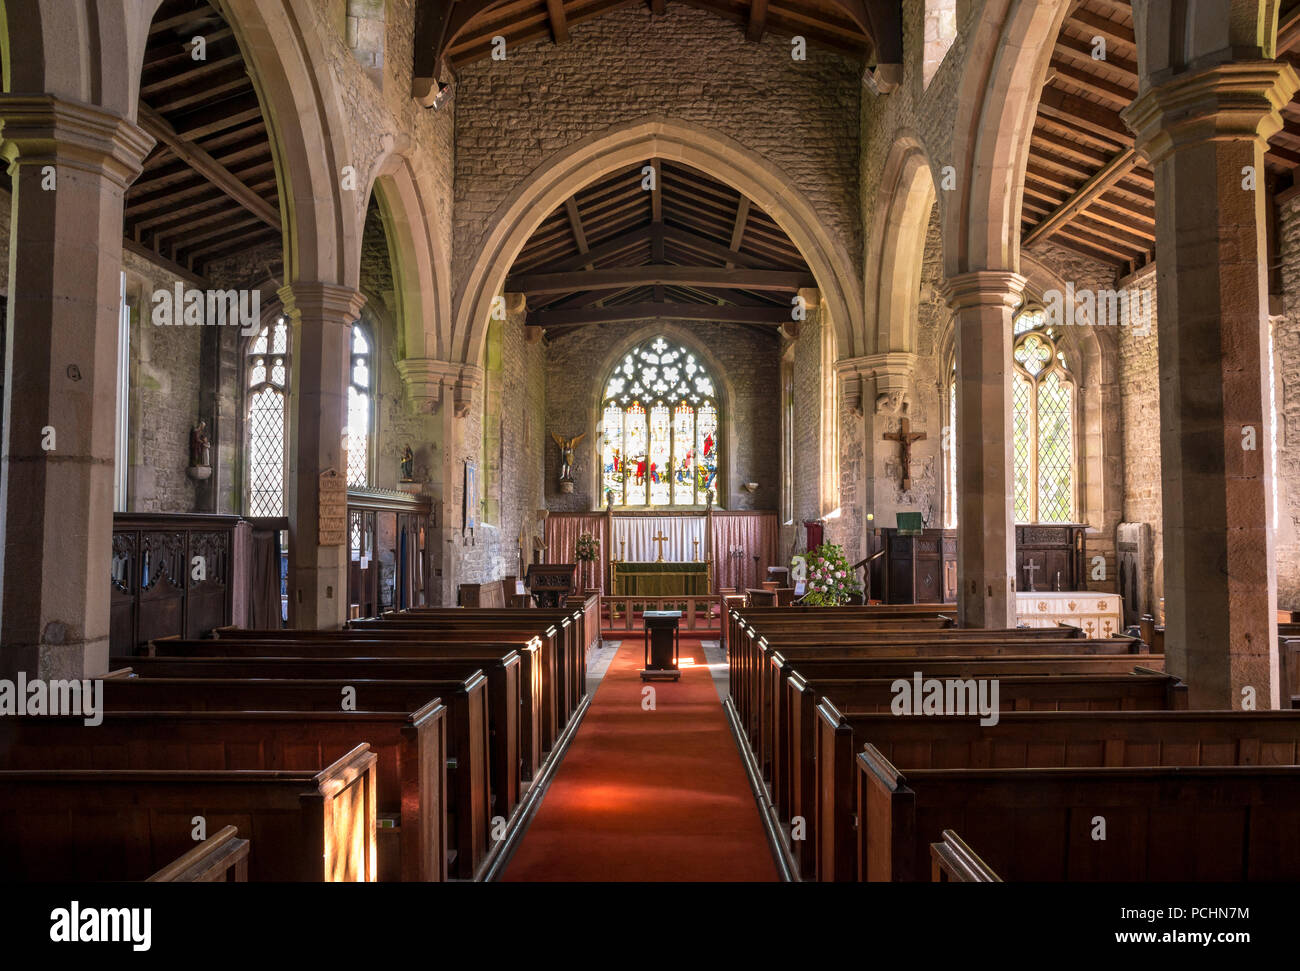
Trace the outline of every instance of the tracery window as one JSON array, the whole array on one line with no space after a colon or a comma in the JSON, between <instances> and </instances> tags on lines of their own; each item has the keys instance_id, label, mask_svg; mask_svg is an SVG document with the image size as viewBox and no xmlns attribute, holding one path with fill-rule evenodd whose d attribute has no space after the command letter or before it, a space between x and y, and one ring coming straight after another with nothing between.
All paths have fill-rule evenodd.
<instances>
[{"instance_id":1,"label":"tracery window","mask_svg":"<svg viewBox=\"0 0 1300 971\"><path fill-rule=\"evenodd\" d=\"M371 345L364 327L355 323L351 329L351 351L350 380L348 392L348 415L347 438L348 442L347 483L349 487L365 487L369 485L369 450L371 419L372 386Z\"/></svg>"},{"instance_id":2,"label":"tracery window","mask_svg":"<svg viewBox=\"0 0 1300 971\"><path fill-rule=\"evenodd\" d=\"M282 317L264 327L249 343L245 360L247 415L246 465L247 469L246 507L248 515L254 517L276 517L285 515L285 406L289 368L289 335L287 321Z\"/></svg>"},{"instance_id":3,"label":"tracery window","mask_svg":"<svg viewBox=\"0 0 1300 971\"><path fill-rule=\"evenodd\" d=\"M1019 313L1014 321L1013 368L1012 378L1014 507L1016 522L1073 522L1075 513L1075 468L1074 421L1077 387L1055 327L1046 326L1046 316L1042 309L1030 308Z\"/></svg>"},{"instance_id":4,"label":"tracery window","mask_svg":"<svg viewBox=\"0 0 1300 971\"><path fill-rule=\"evenodd\" d=\"M680 506L705 504L708 491L717 489L719 441L719 414L714 383L699 360L685 348L661 337L633 349L617 364L606 385L601 424L601 496L615 506Z\"/></svg>"}]
</instances>

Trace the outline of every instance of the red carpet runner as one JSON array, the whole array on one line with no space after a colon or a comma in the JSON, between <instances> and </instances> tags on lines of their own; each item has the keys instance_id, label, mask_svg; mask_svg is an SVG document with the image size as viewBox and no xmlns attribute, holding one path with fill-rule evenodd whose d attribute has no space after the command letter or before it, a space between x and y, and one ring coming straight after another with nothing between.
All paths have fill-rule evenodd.
<instances>
[{"instance_id":1,"label":"red carpet runner","mask_svg":"<svg viewBox=\"0 0 1300 971\"><path fill-rule=\"evenodd\" d=\"M698 641L682 639L683 668L680 682L650 682L656 693L656 710L642 709L642 642L635 634L623 642L520 845L501 879L514 881L773 881L778 876L750 787Z\"/></svg>"}]
</instances>

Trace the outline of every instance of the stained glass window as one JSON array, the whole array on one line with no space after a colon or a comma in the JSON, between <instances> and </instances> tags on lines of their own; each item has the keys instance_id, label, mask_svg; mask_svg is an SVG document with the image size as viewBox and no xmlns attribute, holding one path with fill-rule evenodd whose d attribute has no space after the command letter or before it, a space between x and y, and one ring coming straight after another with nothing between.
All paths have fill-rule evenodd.
<instances>
[{"instance_id":1,"label":"stained glass window","mask_svg":"<svg viewBox=\"0 0 1300 971\"><path fill-rule=\"evenodd\" d=\"M681 506L705 504L708 491L717 489L719 441L719 421L714 382L700 361L686 348L661 337L633 349L618 362L606 385L601 427L602 495L616 506Z\"/></svg>"},{"instance_id":2,"label":"stained glass window","mask_svg":"<svg viewBox=\"0 0 1300 971\"><path fill-rule=\"evenodd\" d=\"M285 401L289 363L288 347L289 339L287 322L281 317L273 324L266 325L250 342L245 362L247 414L247 515L254 517L282 516L285 512Z\"/></svg>"},{"instance_id":3,"label":"stained glass window","mask_svg":"<svg viewBox=\"0 0 1300 971\"><path fill-rule=\"evenodd\" d=\"M1015 317L1012 379L1014 512L1017 522L1070 522L1074 520L1075 462L1074 430L1075 384L1055 328L1046 326L1043 311L1031 308Z\"/></svg>"},{"instance_id":4,"label":"stained glass window","mask_svg":"<svg viewBox=\"0 0 1300 971\"><path fill-rule=\"evenodd\" d=\"M347 484L351 487L365 487L369 485L369 444L371 401L371 357L370 344L366 333L360 323L352 326L351 364L348 397L348 435Z\"/></svg>"}]
</instances>

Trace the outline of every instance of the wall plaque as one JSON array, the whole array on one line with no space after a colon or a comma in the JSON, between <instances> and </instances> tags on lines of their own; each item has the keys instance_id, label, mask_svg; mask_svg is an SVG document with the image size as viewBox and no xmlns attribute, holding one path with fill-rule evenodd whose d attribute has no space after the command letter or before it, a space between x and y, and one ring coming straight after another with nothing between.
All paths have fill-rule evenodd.
<instances>
[{"instance_id":1,"label":"wall plaque","mask_svg":"<svg viewBox=\"0 0 1300 971\"><path fill-rule=\"evenodd\" d=\"M318 543L322 546L335 546L344 545L346 541L347 501L347 491L346 478L335 469L331 468L321 472L319 478L318 502L319 510L319 534Z\"/></svg>"}]
</instances>

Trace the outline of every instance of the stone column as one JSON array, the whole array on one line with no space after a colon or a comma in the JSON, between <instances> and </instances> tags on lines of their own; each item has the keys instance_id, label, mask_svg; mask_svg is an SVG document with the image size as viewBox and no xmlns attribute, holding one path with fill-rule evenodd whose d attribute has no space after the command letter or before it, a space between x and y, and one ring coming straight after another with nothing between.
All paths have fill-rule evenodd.
<instances>
[{"instance_id":1,"label":"stone column","mask_svg":"<svg viewBox=\"0 0 1300 971\"><path fill-rule=\"evenodd\" d=\"M1264 174L1264 154L1268 138L1283 126L1280 111L1300 85L1295 70L1287 63L1267 61L1220 65L1149 88L1124 112L1154 170L1156 187L1157 267L1165 599L1167 669L1187 681L1191 707L1241 708L1244 688L1254 688L1256 708L1277 705L1276 582L1272 528L1271 414L1265 397L1268 386Z\"/></svg>"},{"instance_id":2,"label":"stone column","mask_svg":"<svg viewBox=\"0 0 1300 971\"><path fill-rule=\"evenodd\" d=\"M0 474L0 515L5 525L0 562L0 675L11 677L20 670L35 678L78 678L104 674L108 661L117 355L124 192L137 175L154 140L128 120L87 105L40 95L0 97L0 134L13 183L2 470Z\"/></svg>"},{"instance_id":3,"label":"stone column","mask_svg":"<svg viewBox=\"0 0 1300 971\"><path fill-rule=\"evenodd\" d=\"M955 314L957 383L957 501L958 615L961 626L996 628L1015 627L1015 541L1013 511L1011 378L1012 319L1027 280L1015 272L986 270L964 273L949 279L944 294Z\"/></svg>"},{"instance_id":4,"label":"stone column","mask_svg":"<svg viewBox=\"0 0 1300 971\"><path fill-rule=\"evenodd\" d=\"M350 327L358 318L364 298L352 288L317 282L296 282L278 291L292 326L292 374L289 430L288 514L290 529L288 588L290 625L297 628L326 630L339 628L347 619L348 544L322 546L319 542L319 475L330 468L346 477L347 461L345 442L347 423L350 362Z\"/></svg>"}]
</instances>

